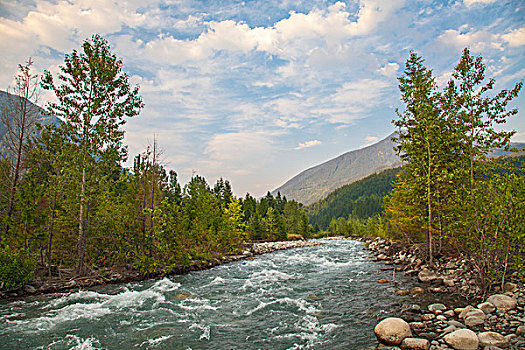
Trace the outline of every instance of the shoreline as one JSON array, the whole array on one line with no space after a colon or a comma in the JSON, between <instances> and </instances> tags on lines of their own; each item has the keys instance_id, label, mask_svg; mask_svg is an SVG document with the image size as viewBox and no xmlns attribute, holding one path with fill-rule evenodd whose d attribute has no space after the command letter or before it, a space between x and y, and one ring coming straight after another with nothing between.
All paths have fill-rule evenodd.
<instances>
[{"instance_id":1,"label":"shoreline","mask_svg":"<svg viewBox=\"0 0 525 350\"><path fill-rule=\"evenodd\" d=\"M436 260L434 268L427 266L419 255L419 246L402 244L396 241L365 237L339 238L363 241L367 249L375 255L375 261L383 263L395 271L412 277L421 286L410 289L396 288L395 293L401 297L414 297L419 299L411 299L410 304L417 302L398 313L397 317L386 318L377 324L374 330L378 341L376 349L408 349L435 350L466 349L470 350L483 349L499 350L504 349L525 349L525 288L523 282L518 281L516 274L510 275L503 287L496 286L492 292L486 295L475 285L475 271L472 264L463 256L450 257L444 256ZM426 306L421 301L423 295L434 301ZM441 300L456 296L456 300L444 305ZM377 281L381 283L388 283L391 281Z\"/></svg>"},{"instance_id":2,"label":"shoreline","mask_svg":"<svg viewBox=\"0 0 525 350\"><path fill-rule=\"evenodd\" d=\"M89 288L102 285L138 282L153 279L158 279L169 276L176 275L182 275L198 271L207 270L217 266L224 265L233 262L250 259L256 256L271 253L281 250L315 246L325 244L321 242L315 242L307 240L297 240L293 241L263 242L249 242L244 244L243 251L239 254L226 255L220 258L215 258L208 260L196 261L187 266L177 265L168 272L160 272L144 274L140 273L137 268L116 267L100 273L96 272L83 276L74 276L70 278L61 278L53 277L40 280L36 279L17 289L6 291L0 291L0 300L15 300L29 296L57 293L70 293Z\"/></svg>"}]
</instances>

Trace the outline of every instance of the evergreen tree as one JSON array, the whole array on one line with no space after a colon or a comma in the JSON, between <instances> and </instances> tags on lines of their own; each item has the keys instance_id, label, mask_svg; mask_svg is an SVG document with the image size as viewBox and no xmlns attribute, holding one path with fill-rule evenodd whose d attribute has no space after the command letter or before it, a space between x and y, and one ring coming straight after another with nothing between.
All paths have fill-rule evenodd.
<instances>
[{"instance_id":1,"label":"evergreen tree","mask_svg":"<svg viewBox=\"0 0 525 350\"><path fill-rule=\"evenodd\" d=\"M434 248L433 238L434 232L434 225L437 197L440 153L445 149L442 135L445 129L446 120L438 108L438 96L436 84L432 72L423 65L424 60L412 51L406 63L404 75L399 78L399 88L402 95L402 99L406 106L404 113L398 113L398 119L392 122L398 128L395 140L398 144L397 152L406 164L404 181L412 183L406 185L406 189L412 189L412 196L419 201L418 205L425 203L426 233L427 255L430 264L433 264Z\"/></svg>"}]
</instances>

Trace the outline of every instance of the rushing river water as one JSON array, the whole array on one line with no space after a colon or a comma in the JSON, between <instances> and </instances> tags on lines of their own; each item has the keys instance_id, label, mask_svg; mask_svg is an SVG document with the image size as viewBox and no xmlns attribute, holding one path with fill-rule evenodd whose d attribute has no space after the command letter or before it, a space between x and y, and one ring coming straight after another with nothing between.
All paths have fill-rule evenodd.
<instances>
[{"instance_id":1,"label":"rushing river water","mask_svg":"<svg viewBox=\"0 0 525 350\"><path fill-rule=\"evenodd\" d=\"M281 251L195 273L139 283L101 287L69 294L58 294L34 297L18 301L1 301L0 306L0 349L96 349L370 349L375 343L373 328L379 318L386 317L391 310L398 310L407 300L396 296L391 285L378 283L378 279L392 279L392 271L381 271L382 264L367 259L368 253L361 242L349 241L328 241L325 245Z\"/></svg>"}]
</instances>

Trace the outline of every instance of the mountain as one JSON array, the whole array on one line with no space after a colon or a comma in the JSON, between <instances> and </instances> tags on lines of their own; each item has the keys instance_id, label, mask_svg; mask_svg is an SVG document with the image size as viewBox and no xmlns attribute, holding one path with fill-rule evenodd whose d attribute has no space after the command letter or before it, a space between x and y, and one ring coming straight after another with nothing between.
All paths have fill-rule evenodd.
<instances>
[{"instance_id":1,"label":"mountain","mask_svg":"<svg viewBox=\"0 0 525 350\"><path fill-rule=\"evenodd\" d=\"M348 152L326 162L306 170L302 172L288 181L283 185L272 192L275 196L278 192L289 199L293 199L306 205L308 205L323 199L336 189L345 185L350 184L372 174L401 165L401 161L393 149L394 145L392 138L394 133L386 138L374 144L364 148Z\"/></svg>"},{"instance_id":2,"label":"mountain","mask_svg":"<svg viewBox=\"0 0 525 350\"><path fill-rule=\"evenodd\" d=\"M351 184L338 188L323 199L304 208L311 219L309 223L322 229L328 229L331 219L342 217L347 218L351 215L357 218L364 219L372 216L381 214L383 211L383 200L391 191L397 174L401 171L401 167L398 167L373 174Z\"/></svg>"},{"instance_id":3,"label":"mountain","mask_svg":"<svg viewBox=\"0 0 525 350\"><path fill-rule=\"evenodd\" d=\"M43 125L52 124L56 125L60 125L60 120L55 116L51 115L46 115L44 111L40 106L36 105L29 101L29 105L28 110L35 111L38 115L37 119L37 123ZM9 109L13 102L18 97L16 96L0 90L0 113L5 113L6 109ZM4 138L6 133L6 128L4 124L0 120L0 155L6 155L5 151L6 147Z\"/></svg>"}]
</instances>

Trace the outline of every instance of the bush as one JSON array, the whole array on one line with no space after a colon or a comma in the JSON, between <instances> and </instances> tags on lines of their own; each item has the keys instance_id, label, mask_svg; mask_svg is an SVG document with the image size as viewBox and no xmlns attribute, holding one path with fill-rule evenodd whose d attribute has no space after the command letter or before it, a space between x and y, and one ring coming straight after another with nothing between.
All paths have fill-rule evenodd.
<instances>
[{"instance_id":1,"label":"bush","mask_svg":"<svg viewBox=\"0 0 525 350\"><path fill-rule=\"evenodd\" d=\"M35 268L35 264L27 259L19 252L13 252L7 247L0 251L0 290L8 290L22 287L25 284L33 278Z\"/></svg>"}]
</instances>

